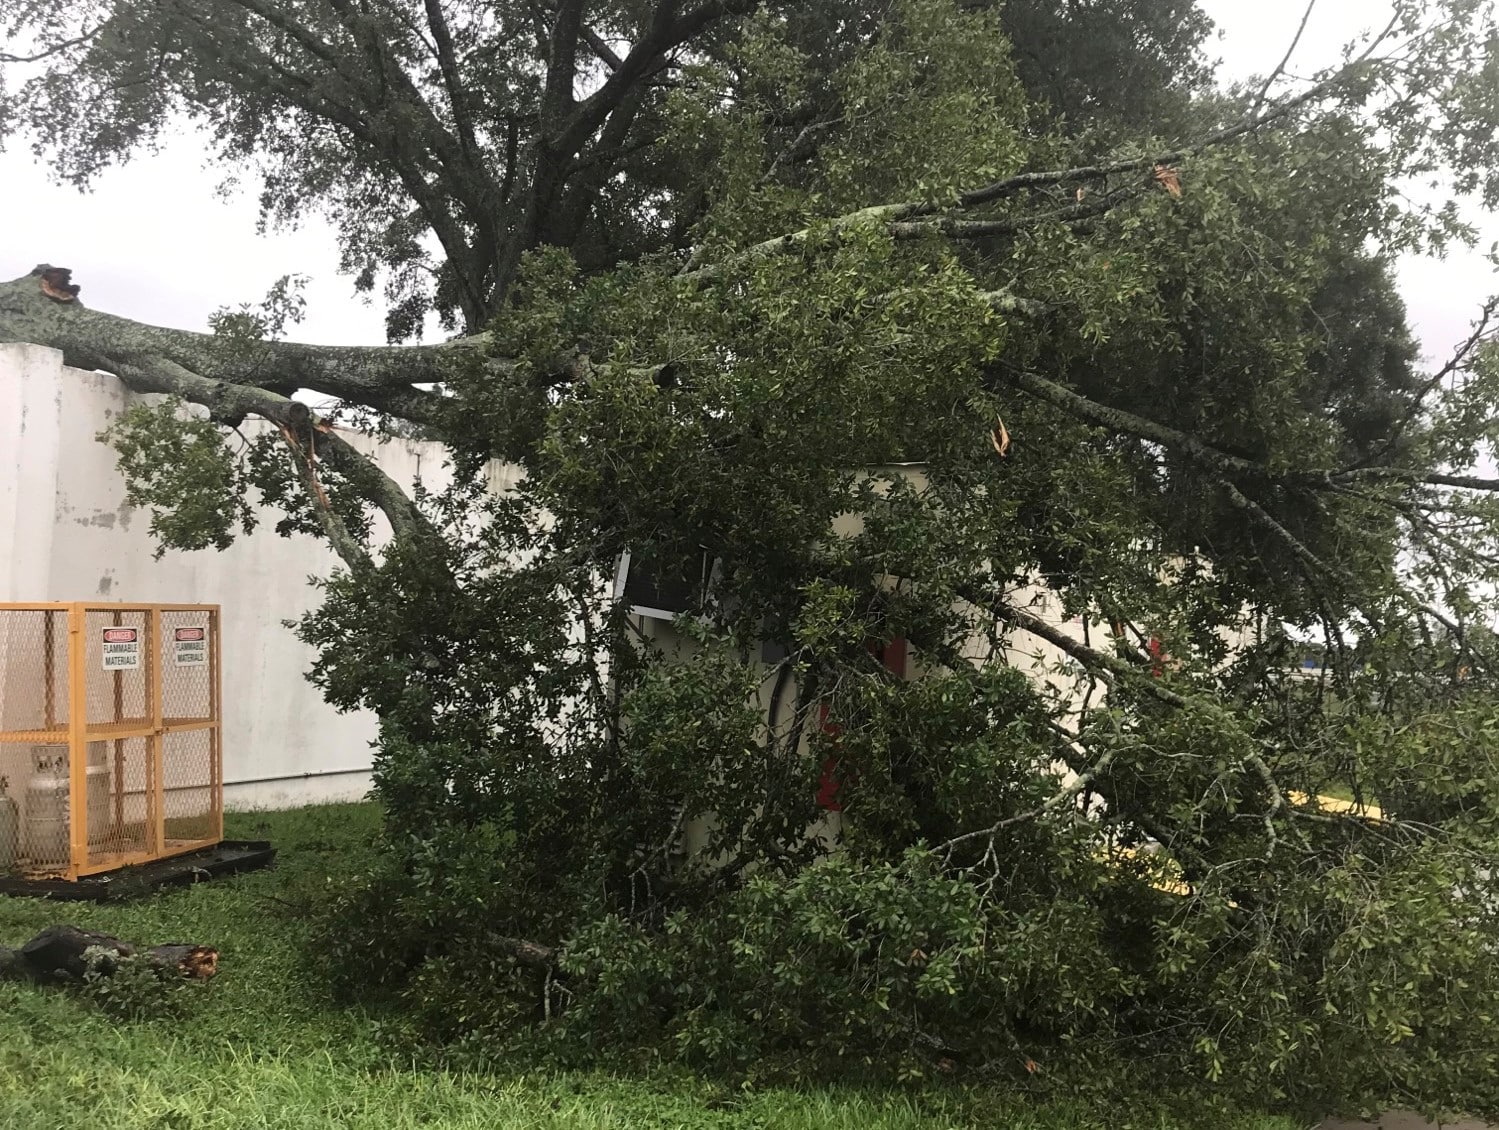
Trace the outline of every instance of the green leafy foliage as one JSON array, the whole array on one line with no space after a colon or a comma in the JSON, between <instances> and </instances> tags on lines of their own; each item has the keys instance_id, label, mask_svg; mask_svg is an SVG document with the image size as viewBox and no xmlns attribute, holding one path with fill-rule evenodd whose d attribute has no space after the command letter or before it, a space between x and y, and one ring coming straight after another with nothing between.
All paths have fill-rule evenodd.
<instances>
[{"instance_id":1,"label":"green leafy foliage","mask_svg":"<svg viewBox=\"0 0 1499 1130\"><path fill-rule=\"evenodd\" d=\"M84 953L86 965L82 981L82 993L108 1015L122 1021L136 1021L154 1018L180 1019L186 1012L177 991L184 987L176 970L156 966L145 955L135 954L122 957L108 950L94 947Z\"/></svg>"},{"instance_id":2,"label":"green leafy foliage","mask_svg":"<svg viewBox=\"0 0 1499 1130\"><path fill-rule=\"evenodd\" d=\"M191 550L213 547L222 550L231 544L237 531L251 532L259 518L246 490L240 468L221 429L210 421L188 413L180 401L168 399L154 405L135 404L97 438L114 446L127 481L126 503L151 510L151 531L158 540L158 558L168 548Z\"/></svg>"},{"instance_id":3,"label":"green leafy foliage","mask_svg":"<svg viewBox=\"0 0 1499 1130\"><path fill-rule=\"evenodd\" d=\"M309 280L304 274L283 275L273 283L264 300L258 306L245 303L233 309L221 308L209 316L209 329L218 337L235 346L250 350L259 342L283 338L288 325L299 323L305 314L306 303L300 292Z\"/></svg>"},{"instance_id":4,"label":"green leafy foliage","mask_svg":"<svg viewBox=\"0 0 1499 1130\"><path fill-rule=\"evenodd\" d=\"M67 916L92 929L148 941L185 936L210 939L224 952L222 971L208 985L183 985L170 990L183 1011L123 1021L78 994L19 982L0 982L0 1126L33 1128L85 1124L120 1130L486 1130L497 1125L572 1130L945 1130L1001 1124L1024 1130L1091 1130L1101 1124L1137 1130L1291 1130L1291 1120L1136 1093L1040 1101L1013 1089L940 1084L927 1088L824 1087L800 1089L700 1078L679 1070L624 1075L511 1068L494 1073L460 1071L390 1053L386 1032L400 1017L331 1002L308 961L312 941L310 909L366 867L382 815L372 803L225 815L230 836L269 839L280 849L276 868L137 900L74 905ZM45 899L0 900L0 938L17 941L58 920L58 904Z\"/></svg>"},{"instance_id":5,"label":"green leafy foliage","mask_svg":"<svg viewBox=\"0 0 1499 1130\"><path fill-rule=\"evenodd\" d=\"M510 497L479 501L469 485L428 505L448 530L456 504L478 527L447 542L461 599L398 548L373 576L338 579L302 632L322 653L316 676L340 704L374 706L385 722L377 780L392 814L385 862L335 922L394 906L400 929L365 956L421 1034L460 1054L667 1057L744 1072L1010 1075L1072 1085L1089 1078L1197 1079L1204 1092L1317 1108L1419 1094L1425 1102L1489 1110L1499 1075L1476 1001L1490 986L1492 826L1478 808L1441 800L1454 786L1384 761L1401 743L1352 739L1365 726L1424 729L1395 690L1419 671L1400 508L1376 490L1311 494L1296 473L1374 458L1411 467L1440 425L1407 418L1421 382L1377 241L1406 238L1389 211L1388 153L1359 118L1336 115L1199 156L1182 174L1180 195L1159 189L1085 227L1040 222L1012 241L971 246L898 235L875 216L836 218L889 199L942 200L974 167L998 178L1072 142L1025 139L1026 103L991 17L911 4L892 11L888 35L843 55L828 82L870 119L829 124L815 155L782 172L764 138L781 86L805 72L792 25L761 18L729 68L705 67L678 100L683 144L726 146L702 232L706 280L649 259L601 273L552 248L528 256L493 336L505 368L455 378L453 441L472 462L499 451L528 470ZM621 553L658 576L709 574L671 631L650 627L607 599L606 581ZM1042 590L1099 634L1037 677L1008 621ZM1384 824L1312 812L1304 799L1353 779L1389 809ZM1130 437L1119 412L1141 416L1262 471L1237 480L1178 441ZM1331 688L1289 673L1298 635L1313 629L1337 653ZM1032 374L1107 407L1090 418L1018 391ZM1493 742L1465 735L1421 763L1484 766ZM1018 278L1049 310L1041 319L1009 315L993 296ZM395 627L376 657L360 650L357 627L374 614ZM802 224L791 254L730 251ZM875 656L899 640L921 675L897 679ZM1430 645L1482 667L1487 647L1468 636ZM549 963L517 961L515 938L548 946ZM1448 919L1436 892L1473 892ZM1171 656L1152 671L1150 636ZM1477 688L1448 682L1455 704Z\"/></svg>"}]
</instances>

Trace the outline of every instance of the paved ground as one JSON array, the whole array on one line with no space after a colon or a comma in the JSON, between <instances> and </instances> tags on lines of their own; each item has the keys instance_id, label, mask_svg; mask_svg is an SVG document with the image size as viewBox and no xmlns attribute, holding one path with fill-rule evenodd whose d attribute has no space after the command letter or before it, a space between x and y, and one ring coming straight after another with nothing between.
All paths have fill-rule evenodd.
<instances>
[{"instance_id":1,"label":"paved ground","mask_svg":"<svg viewBox=\"0 0 1499 1130\"><path fill-rule=\"evenodd\" d=\"M1499 1130L1491 1125L1474 1120L1467 1120L1437 1124L1407 1112L1386 1113L1377 1123L1330 1119L1321 1124L1320 1130Z\"/></svg>"}]
</instances>

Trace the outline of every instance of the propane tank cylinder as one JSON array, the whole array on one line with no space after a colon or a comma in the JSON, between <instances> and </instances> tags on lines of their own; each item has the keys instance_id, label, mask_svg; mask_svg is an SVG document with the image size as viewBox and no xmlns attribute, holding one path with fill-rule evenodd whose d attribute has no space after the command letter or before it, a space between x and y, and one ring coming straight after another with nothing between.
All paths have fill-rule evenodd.
<instances>
[{"instance_id":1,"label":"propane tank cylinder","mask_svg":"<svg viewBox=\"0 0 1499 1130\"><path fill-rule=\"evenodd\" d=\"M12 873L15 869L19 850L20 822L18 805L8 794L4 787L4 780L0 777L0 874Z\"/></svg>"},{"instance_id":2,"label":"propane tank cylinder","mask_svg":"<svg viewBox=\"0 0 1499 1130\"><path fill-rule=\"evenodd\" d=\"M20 854L31 868L49 869L68 866L71 856L69 833L69 802L70 784L66 757L58 746L37 746L34 751L34 771L26 789Z\"/></svg>"},{"instance_id":3,"label":"propane tank cylinder","mask_svg":"<svg viewBox=\"0 0 1499 1130\"><path fill-rule=\"evenodd\" d=\"M110 802L111 798L110 773L107 763L107 741L89 742L86 772L87 824L88 841L91 847L98 847L108 839L111 831Z\"/></svg>"}]
</instances>

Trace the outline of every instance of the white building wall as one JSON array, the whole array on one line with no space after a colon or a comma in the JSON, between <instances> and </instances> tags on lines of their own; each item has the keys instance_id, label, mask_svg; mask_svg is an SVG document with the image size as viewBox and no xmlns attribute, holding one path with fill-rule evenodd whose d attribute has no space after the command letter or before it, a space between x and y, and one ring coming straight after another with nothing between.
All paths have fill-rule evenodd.
<instances>
[{"instance_id":1,"label":"white building wall","mask_svg":"<svg viewBox=\"0 0 1499 1130\"><path fill-rule=\"evenodd\" d=\"M93 601L218 603L223 615L224 753L226 804L231 808L282 807L322 800L356 799L367 793L376 721L365 711L339 715L304 678L313 654L282 625L316 605L317 595L307 578L331 573L338 560L320 541L308 536L278 537L273 516L224 551L170 552L155 561L148 514L128 508L113 451L94 437L135 398L113 376L64 367L60 351L32 345L0 343L0 601ZM403 439L384 442L348 432L348 440L376 457L387 473L404 486L421 476L432 487L444 476L441 447Z\"/></svg>"}]
</instances>

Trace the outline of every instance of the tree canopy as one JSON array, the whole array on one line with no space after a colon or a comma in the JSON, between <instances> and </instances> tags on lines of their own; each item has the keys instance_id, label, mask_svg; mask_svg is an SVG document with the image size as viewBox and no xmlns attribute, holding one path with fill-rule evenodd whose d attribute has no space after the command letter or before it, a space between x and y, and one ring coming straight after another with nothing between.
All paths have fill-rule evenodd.
<instances>
[{"instance_id":1,"label":"tree canopy","mask_svg":"<svg viewBox=\"0 0 1499 1130\"><path fill-rule=\"evenodd\" d=\"M346 564L301 627L329 702L381 715L378 786L389 820L382 866L339 912L389 924L335 955L360 981L404 999L413 1030L453 1047L544 1046L563 1056L638 1048L721 1067L814 1071L855 1062L913 1077L944 1070L1028 1080L1192 1075L1228 1093L1313 1106L1392 1098L1499 1111L1499 1046L1486 1019L1499 925L1490 869L1499 840L1492 634L1496 572L1493 302L1474 295L1474 334L1438 368L1421 367L1389 271L1393 255L1469 239L1456 203L1499 201L1499 75L1492 10L1472 0L1409 3L1326 73L1219 88L1201 51L1209 24L1190 2L787 4L469 0L90 0L66 7L24 0L3 18L32 45L0 120L79 184L190 119L232 167L255 169L267 222L329 213L360 285L385 290L392 340L411 338L431 311L462 336L434 345L328 349L283 341L289 293L195 335L141 326L83 306L67 271L47 267L0 286L0 335L41 342L170 401L134 409L110 432L135 500L170 547L227 545L259 496L335 546ZM394 482L340 438L333 424L418 429L450 447L454 485L437 493ZM649 631L610 587L623 554L645 574L698 578L674 633ZM526 471L514 492L490 494L483 468L498 457ZM248 414L274 424L242 452L221 434ZM1063 661L1042 680L1022 658L1042 641ZM1037 606L1039 592L1086 626L1081 639ZM298 388L340 399L333 413L291 398ZM1323 658L1314 678L1293 670L1310 646Z\"/></svg>"}]
</instances>

